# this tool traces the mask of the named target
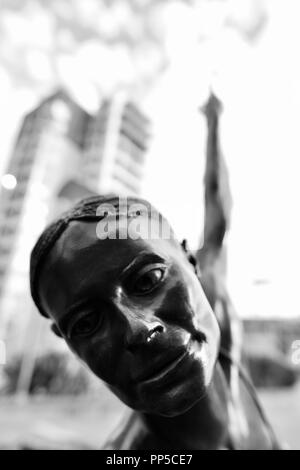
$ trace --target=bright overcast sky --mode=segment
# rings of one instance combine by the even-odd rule
[[[178,4],[168,11],[166,47],[172,64],[144,101],[144,107],[153,121],[153,139],[148,157],[143,194],[150,199],[169,217],[179,236],[188,238],[192,249],[197,247],[202,228],[203,216],[203,191],[202,184],[204,164],[205,123],[198,109],[207,95],[210,82],[223,101],[221,144],[229,169],[234,206],[231,231],[228,238],[229,260],[229,286],[240,315],[296,316],[299,310],[296,284],[298,280],[300,226],[298,220],[300,193],[299,177],[300,169],[299,109],[300,105],[300,69],[298,49],[300,42],[299,16],[300,8],[298,0],[270,0],[265,2],[270,14],[262,34],[253,42],[246,41],[236,29],[220,27],[225,2],[210,2],[216,6],[206,16],[206,22],[202,21],[203,8],[196,16],[191,10]],[[2,134],[0,145],[0,172],[4,171],[6,162],[21,115],[36,103],[36,93],[32,88],[24,86],[17,89],[13,87],[5,67],[0,68],[0,90]],[[95,88],[91,84],[101,71],[95,64],[93,51],[100,53],[101,46],[91,42],[78,52],[77,62],[72,56],[62,56],[58,65],[60,72],[79,100],[90,108],[95,99]],[[125,79],[130,81],[132,70],[125,51],[121,48],[116,62],[108,61],[101,77],[109,83],[110,74],[116,74],[116,64],[121,63]],[[44,52],[41,56],[31,54],[29,60],[40,65],[35,68],[38,79],[47,81],[51,75],[46,57]],[[201,21],[210,39],[199,43],[199,25]],[[227,2],[235,8],[241,22],[247,22],[239,8],[240,0]],[[79,57],[89,74],[81,76],[77,67]],[[244,0],[244,4],[252,5],[258,2]]]
[[[234,30],[223,30],[211,41],[195,48],[192,61],[184,55],[175,54],[173,67],[159,89],[155,91],[152,103],[160,130],[148,159],[149,169],[145,190],[156,204],[164,208],[181,237],[187,237],[192,247],[197,246],[202,220],[200,202],[202,198],[203,154],[205,139],[205,130],[202,119],[196,110],[207,90],[207,70],[211,70],[216,90],[223,100],[225,109],[222,119],[221,145],[229,168],[231,186],[234,204],[231,229],[228,240],[229,258],[229,280],[230,290],[240,315],[297,316],[299,312],[297,289],[300,252],[298,241],[300,237],[299,211],[300,191],[299,177],[300,169],[299,109],[300,103],[300,65],[297,51],[300,43],[299,16],[299,4],[295,1],[272,1],[270,18],[262,36],[255,44],[246,43]]]

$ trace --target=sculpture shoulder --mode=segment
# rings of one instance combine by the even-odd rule
[[[138,413],[133,411],[125,417],[113,434],[109,438],[102,448],[104,450],[142,450],[146,449],[149,450],[158,449],[159,446],[155,435],[149,432]]]

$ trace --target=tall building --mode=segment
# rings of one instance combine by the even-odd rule
[[[85,183],[96,192],[115,192],[121,195],[134,194],[140,194],[141,188],[145,156],[150,133],[150,122],[134,103],[126,101],[123,95],[117,94],[113,99],[104,101],[96,117],[89,122],[86,137],[83,174]]]

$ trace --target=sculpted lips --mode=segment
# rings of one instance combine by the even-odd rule
[[[153,364],[153,366],[149,367],[137,376],[136,382],[143,385],[152,382],[156,382],[167,377],[178,369],[182,370],[187,364],[187,359],[193,357],[195,342],[191,337],[188,343],[183,349],[182,347],[178,350],[176,354],[169,355],[169,357],[158,363]],[[200,344],[197,340],[197,346],[198,352],[203,340]]]
[[[174,369],[180,364],[182,360],[189,355],[189,352],[185,350],[183,353],[181,350],[180,354],[167,361],[162,364],[156,366],[146,371],[136,380],[140,383],[146,383],[154,380],[158,380],[163,377]]]

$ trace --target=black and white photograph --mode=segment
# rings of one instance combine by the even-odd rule
[[[300,304],[298,293],[300,258],[300,3],[295,0],[0,0],[0,383],[0,451],[103,450],[104,465],[119,464],[134,468],[146,465],[195,465],[199,450],[300,450]]]

